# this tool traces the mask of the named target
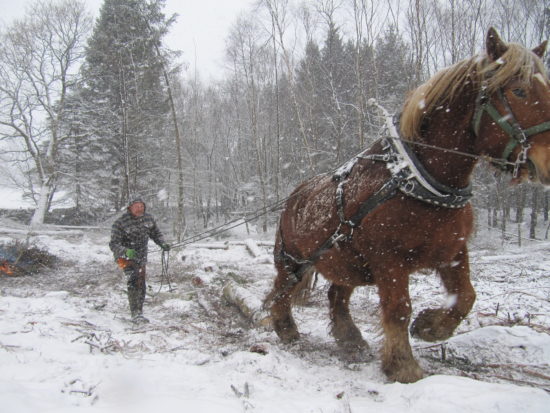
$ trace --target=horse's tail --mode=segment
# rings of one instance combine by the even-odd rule
[[[317,277],[317,273],[312,265],[311,267],[304,272],[300,281],[292,286],[292,304],[294,305],[303,306],[307,304],[311,295],[311,291],[315,288]],[[286,290],[281,291],[275,288],[273,288],[267,295],[263,301],[262,308],[265,309],[269,309],[273,303],[273,300],[278,296],[287,292]]]
[[[274,288],[265,298],[263,304],[263,308],[269,308],[273,302],[274,298],[282,294],[288,294],[292,292],[292,304],[299,305],[304,305],[307,301],[314,286],[315,272],[313,265],[308,262],[300,262],[294,258],[285,251],[284,241],[281,226],[279,225],[274,248],[274,262],[278,271],[286,274],[288,281],[282,288]]]
[[[304,306],[308,303],[311,296],[311,292],[314,290],[316,283],[317,277],[317,273],[314,267],[310,266],[307,270],[305,270],[300,281],[294,290],[292,298],[292,305]]]

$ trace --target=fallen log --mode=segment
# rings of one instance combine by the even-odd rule
[[[267,328],[271,328],[271,318],[267,312],[263,309],[262,300],[255,296],[248,290],[230,281],[223,287],[223,295],[228,302],[236,306],[244,316],[252,322],[255,326]]]
[[[265,254],[259,247],[254,240],[250,239],[246,239],[245,241],[245,245],[250,254],[255,258],[265,255]]]
[[[228,243],[196,243],[194,244],[190,244],[189,246],[195,249],[221,249],[226,250],[230,247]]]
[[[44,235],[52,235],[73,236],[83,236],[85,231],[77,230],[47,230],[25,229],[20,229],[0,228],[0,233],[5,234],[17,234],[29,236]]]

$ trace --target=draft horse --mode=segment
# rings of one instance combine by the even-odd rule
[[[529,179],[550,186],[550,84],[541,59],[546,49],[546,41],[532,51],[514,43],[504,43],[494,29],[490,28],[486,37],[486,52],[442,70],[411,93],[404,105],[396,131],[399,137],[391,136],[378,141],[336,173],[316,176],[298,186],[289,198],[281,215],[274,252],[275,264],[278,274],[266,301],[271,313],[274,330],[284,344],[298,339],[299,335],[291,310],[293,298],[300,290],[304,280],[315,270],[330,282],[329,293],[331,332],[338,344],[348,351],[369,349],[349,312],[350,298],[356,286],[375,285],[379,295],[384,342],[382,350],[382,369],[390,381],[413,382],[423,378],[423,371],[412,354],[408,333],[412,306],[408,288],[409,274],[427,268],[438,273],[448,293],[453,296],[452,304],[446,308],[432,308],[421,311],[410,327],[411,334],[427,341],[447,340],[472,308],[476,295],[470,281],[467,241],[473,229],[470,180],[475,165],[481,157],[513,174],[515,180]]]

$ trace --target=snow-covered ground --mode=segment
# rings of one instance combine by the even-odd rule
[[[224,286],[231,282],[261,300],[270,287],[274,273],[269,247],[257,243],[252,247],[259,256],[253,257],[245,243],[229,243],[226,249],[218,249],[224,241],[212,241],[171,252],[169,273],[174,291],[169,291],[165,282],[161,285],[159,253],[153,245],[149,266],[149,291],[144,310],[151,323],[136,329],[129,324],[124,278],[112,261],[108,246],[108,231],[74,231],[66,235],[35,235],[33,241],[64,260],[56,270],[19,278],[0,276],[0,412],[9,412],[263,412],[484,412],[550,412],[550,241],[525,241],[522,247],[502,245],[499,234],[480,234],[471,242],[473,283],[479,296],[475,306],[454,337],[442,344],[412,341],[415,354],[428,375],[415,384],[388,383],[381,372],[379,356],[371,360],[352,360],[340,354],[328,331],[326,284],[320,279],[307,304],[294,310],[303,338],[295,345],[282,345],[272,331],[255,326],[221,295]],[[375,288],[358,288],[352,300],[352,314],[375,354],[381,345]],[[446,302],[438,279],[431,274],[415,274],[410,281],[415,312]],[[12,240],[11,235],[1,234],[0,242]]]

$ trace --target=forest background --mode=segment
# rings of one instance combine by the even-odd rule
[[[105,0],[95,22],[80,0],[37,1],[24,17],[0,29],[0,134],[1,156],[0,173],[37,206],[33,209],[8,212],[36,226],[46,222],[93,225],[111,220],[134,196],[142,197],[177,241],[243,219],[257,224],[264,233],[276,222],[282,202],[298,183],[313,175],[333,171],[384,134],[382,117],[368,102],[371,98],[397,115],[408,92],[431,77],[438,70],[482,51],[487,28],[494,25],[504,39],[533,47],[550,37],[550,0],[310,0],[260,0],[234,21],[226,39],[226,68],[223,77],[205,84],[197,72],[191,74],[179,51],[167,49],[164,39],[178,19],[164,13],[165,0]],[[509,177],[484,164],[476,170],[474,207],[487,218],[482,224],[501,229],[504,238],[516,223],[519,241],[523,222],[530,221],[530,238],[548,238],[548,225],[544,234],[536,234],[538,220],[548,222],[550,193],[537,184],[508,185]]]

